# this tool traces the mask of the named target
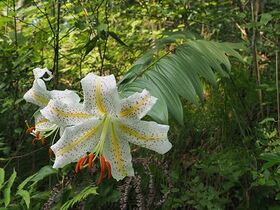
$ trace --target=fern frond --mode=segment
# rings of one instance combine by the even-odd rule
[[[77,194],[70,200],[69,200],[65,203],[64,204],[60,209],[62,210],[66,210],[72,207],[77,203],[85,199],[86,198],[90,195],[95,195],[98,193],[96,192],[97,188],[95,187],[89,186],[85,188],[82,191]]]

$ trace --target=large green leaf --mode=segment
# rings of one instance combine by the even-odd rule
[[[211,41],[197,40],[185,32],[175,32],[170,34],[157,42],[157,44],[134,63],[119,83],[119,90],[126,96],[146,89],[150,91],[152,95],[158,98],[158,102],[148,114],[158,122],[167,122],[169,112],[181,125],[183,122],[183,111],[181,101],[179,96],[197,105],[203,97],[203,81],[206,81],[216,86],[217,76],[224,77],[228,77],[231,67],[229,55],[241,60],[243,59],[236,50],[241,48],[241,46],[233,43],[220,43]],[[171,44],[176,46],[175,50],[166,52],[166,46]],[[177,39],[184,40],[184,42],[177,42]],[[161,112],[160,117],[156,115]],[[160,108],[160,111],[155,110]]]

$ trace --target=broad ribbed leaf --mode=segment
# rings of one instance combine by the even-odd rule
[[[119,83],[119,90],[126,96],[133,94],[135,92],[140,92],[144,89],[149,90],[153,96],[158,97],[158,102],[148,114],[155,120],[161,122],[166,122],[168,118],[167,110],[178,122],[183,123],[183,112],[180,96],[197,105],[199,104],[199,99],[203,98],[203,79],[216,86],[217,76],[228,77],[231,65],[227,56],[233,56],[242,61],[242,58],[235,49],[240,49],[242,46],[231,43],[219,43],[211,41],[200,40],[196,40],[185,32],[176,32],[158,41],[156,45],[139,59],[135,63]],[[176,46],[175,50],[166,53],[166,46],[171,44]],[[177,45],[177,39],[185,40],[184,44]]]
[[[186,76],[186,73],[180,70],[180,65],[169,58],[165,58],[167,59],[163,59],[158,62],[157,67],[158,72],[166,77],[170,83],[176,90],[179,95],[188,99],[192,102],[198,105],[198,100],[199,100],[197,96],[196,91],[192,83],[192,82],[188,76]]]
[[[157,71],[150,71],[145,74],[145,75],[148,80],[149,80],[161,91],[163,98],[165,101],[167,105],[168,110],[171,114],[179,123],[183,124],[183,111],[181,102],[177,93],[174,89],[174,87],[169,83],[169,79],[165,77],[161,74],[156,72]],[[155,70],[156,69],[159,67],[155,66]]]

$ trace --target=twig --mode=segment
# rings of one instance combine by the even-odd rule
[[[103,54],[101,58],[101,62],[100,75],[104,75],[104,71],[103,70],[105,58],[107,47],[108,38],[108,34],[107,31],[109,31],[109,27],[108,14],[108,10],[107,12],[108,7],[108,3],[106,0],[105,7],[105,19],[107,26],[106,36],[103,52]]]
[[[276,50],[276,65],[275,69],[276,73],[276,82],[277,98],[277,112],[278,120],[277,118],[278,126],[278,137],[280,134],[280,103],[279,88],[279,84],[278,69],[278,50]]]
[[[254,25],[253,28],[251,44],[253,59],[253,61],[252,66],[256,76],[257,85],[260,86],[261,82],[261,76],[260,71],[258,66],[257,53],[257,45],[256,47],[257,37],[256,39],[257,30],[256,26],[259,9],[259,0],[251,0],[251,16],[252,20],[251,20]],[[259,93],[259,100],[260,112],[262,118],[263,116],[263,99],[262,91],[260,88]]]
[[[36,7],[46,18],[50,28],[53,34],[54,37],[55,35],[55,31],[52,25],[48,16],[46,12],[42,11],[38,5],[37,4],[35,0],[33,1]]]
[[[56,81],[56,85],[58,85],[59,77],[59,46],[59,41],[60,25],[60,15],[61,5],[61,1],[59,0],[57,0],[57,26],[56,31],[55,38],[54,59],[54,69],[53,69],[55,76]]]
[[[14,16],[14,30],[15,42],[15,46],[18,47],[18,42],[17,31],[16,12],[15,0],[13,0],[13,4]]]

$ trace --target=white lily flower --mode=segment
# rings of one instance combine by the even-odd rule
[[[124,99],[120,99],[117,89],[115,77],[113,75],[101,77],[90,73],[85,77],[81,81],[84,97],[84,103],[82,107],[78,104],[66,104],[60,101],[54,100],[50,100],[49,104],[41,111],[44,117],[60,126],[75,125],[70,127],[66,127],[62,136],[51,148],[56,157],[53,167],[60,168],[72,162],[78,162],[76,166],[76,171],[82,168],[86,161],[91,169],[92,161],[99,157],[101,165],[101,174],[98,182],[100,183],[107,167],[108,171],[108,176],[112,175],[116,180],[122,179],[126,176],[133,176],[134,172],[131,161],[132,159],[130,151],[129,142],[155,151],[161,154],[163,154],[170,150],[172,146],[167,137],[169,126],[141,120],[156,102],[156,98],[150,95],[148,91],[144,90],[140,93],[135,93],[129,97]]]
[[[34,76],[34,80],[32,88],[27,91],[23,97],[26,101],[34,104],[39,106],[41,109],[45,107],[51,99],[62,101],[68,104],[75,103],[79,103],[80,99],[78,95],[74,92],[69,90],[62,91],[56,90],[48,91],[44,81],[48,81],[52,79],[52,72],[45,68],[43,69],[39,68],[35,68],[33,71]],[[39,140],[39,133],[41,137],[41,134],[48,132],[48,136],[59,127],[53,123],[51,123],[39,112],[34,113],[35,123],[35,127],[30,127],[27,131],[35,136],[35,140]]]

